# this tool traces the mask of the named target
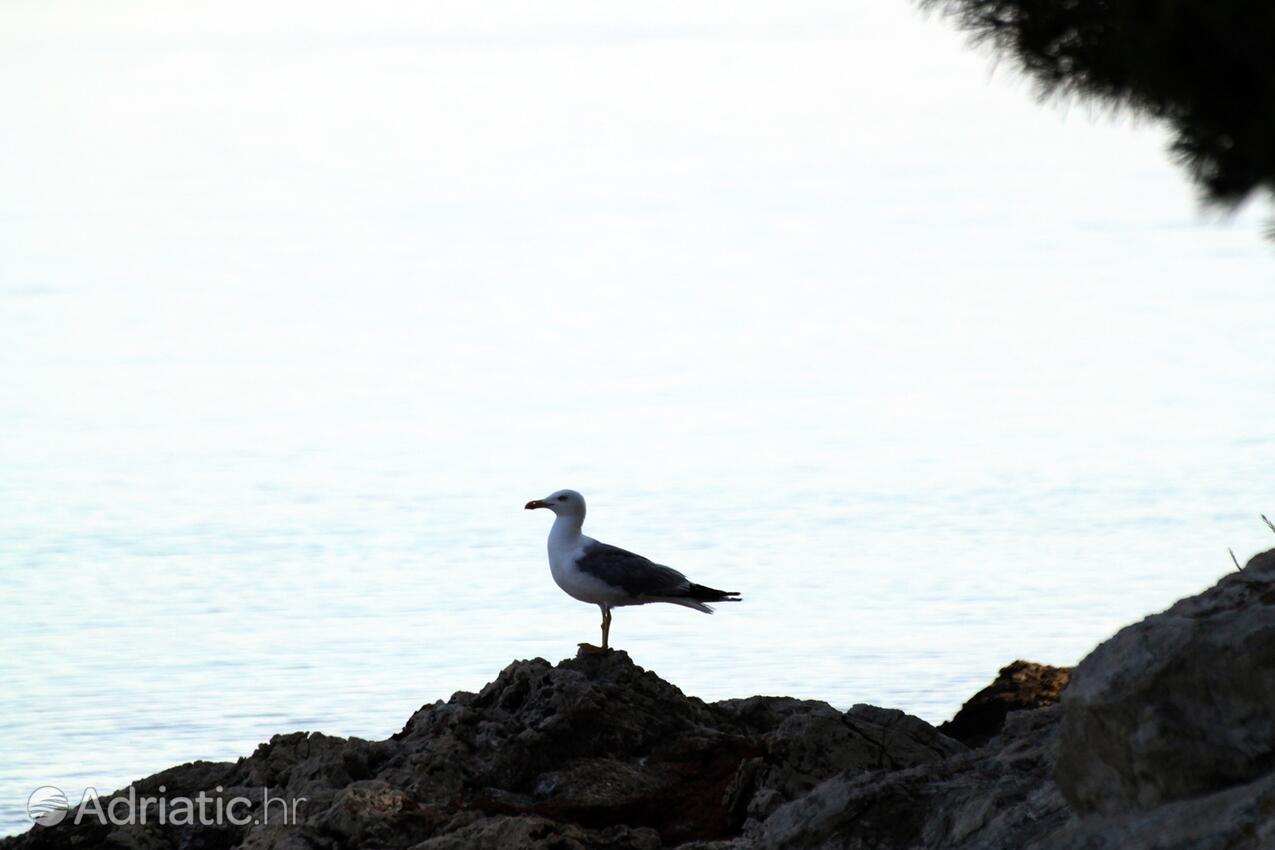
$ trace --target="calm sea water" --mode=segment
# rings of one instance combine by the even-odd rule
[[[745,595],[712,618],[671,606],[618,610],[611,636],[640,663],[705,700],[764,693],[897,706],[937,723],[1015,657],[1070,665],[1117,628],[1211,583],[1241,558],[1275,542],[1256,515],[1275,511],[1275,373],[1270,360],[1271,252],[1254,213],[1226,223],[1198,215],[1156,132],[1039,104],[944,27],[907,9],[799,5],[784,18],[747,4],[727,23],[706,6],[569,7],[483,16],[465,6],[383,3],[358,12],[335,6],[101,4],[69,20],[34,2],[0,9],[0,184],[0,638],[0,829],[24,829],[26,795],[38,785],[109,790],[182,760],[236,758],[273,733],[300,729],[385,738],[423,703],[482,686],[513,658],[561,659],[598,634],[597,610],[568,599],[550,581],[543,545],[550,519],[520,506],[561,486],[589,497],[588,532]]]

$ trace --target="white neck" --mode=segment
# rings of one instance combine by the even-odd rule
[[[558,514],[555,519],[549,535],[549,546],[554,547],[573,544],[582,536],[583,516],[567,514]]]

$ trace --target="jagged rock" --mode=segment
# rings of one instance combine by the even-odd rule
[[[635,830],[620,826],[594,831],[587,831],[575,825],[536,816],[495,816],[475,819],[414,846],[412,850],[549,850],[659,850],[664,846],[655,830],[645,829]]]
[[[1034,709],[1056,704],[1070,677],[1071,668],[1050,666],[1022,660],[1017,660],[1000,669],[996,680],[965,702],[953,719],[937,726],[939,731],[972,747],[982,746],[999,733],[1009,712]]]
[[[895,769],[940,761],[966,749],[963,745],[936,732],[929,724],[898,711],[858,704],[843,714],[825,703],[760,697],[726,702],[713,706],[741,717],[751,730],[760,734],[765,751],[741,766],[740,799],[747,799],[744,820],[756,825],[782,804],[806,794],[824,779],[849,771],[857,773],[885,769]]]
[[[1275,550],[1254,557],[1242,572],[1231,573],[1205,592],[1120,631],[1082,661],[1062,697],[1065,712],[1057,773],[1059,787],[1078,812],[1113,814],[1218,791],[1263,777],[1275,768],[1275,576]]]
[[[761,697],[708,705],[633,664],[625,653],[586,655],[554,665],[539,659],[512,663],[487,688],[423,707],[390,740],[375,742],[304,733],[280,734],[237,763],[196,763],[176,767],[135,784],[140,793],[164,785],[170,798],[221,788],[215,796],[253,798],[252,819],[263,820],[268,810],[261,791],[278,801],[304,799],[296,825],[274,822],[213,828],[162,826],[40,829],[5,843],[13,848],[120,845],[152,850],[246,847],[255,850],[342,850],[346,848],[604,848],[643,850],[672,846],[742,847],[772,811],[834,775],[896,769],[938,762],[966,748],[923,722],[896,711],[861,705],[842,713],[823,702]]]
[[[1269,850],[1275,846],[1275,777],[1269,774],[1260,780],[1207,795],[1172,802],[1147,810],[1132,810],[1121,815],[1093,815],[1072,823],[1049,842],[1026,850],[1215,850]]]
[[[757,847],[793,850],[836,847],[845,850],[892,848],[899,850],[981,850],[995,848],[1023,848],[1054,833],[1071,814],[1051,778],[1060,709],[1054,707],[1015,714],[1008,721],[994,751],[968,751],[943,760],[901,770],[882,770],[866,774],[844,774],[823,783],[809,794],[778,809],[764,824],[757,841]]]
[[[818,848],[901,850],[1268,850],[1275,844],[1275,585],[1275,551],[1201,595],[1122,631],[1083,661],[1053,706],[1066,670],[1015,661],[946,728],[980,746],[976,750],[899,711],[858,704],[844,713],[820,702],[765,696],[706,704],[633,664],[623,652],[583,656],[554,665],[539,659],[512,663],[486,688],[422,707],[391,739],[376,742],[303,733],[278,735],[238,762],[184,764],[133,784],[136,793],[250,799],[250,822],[218,826],[61,824],[0,841],[0,850],[128,850],[415,850],[601,848],[608,850],[814,850]],[[282,825],[272,805],[302,799],[295,823]]]

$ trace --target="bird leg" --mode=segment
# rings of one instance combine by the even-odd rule
[[[602,630],[602,646],[598,647],[586,642],[578,644],[581,652],[588,654],[600,654],[610,652],[608,641],[609,637],[609,629],[611,621],[611,614],[609,606],[599,605],[603,613],[603,617],[601,626]]]

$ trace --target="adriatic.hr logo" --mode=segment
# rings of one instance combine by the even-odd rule
[[[77,804],[73,806],[64,792],[55,786],[40,786],[30,794],[27,801],[27,812],[34,825],[51,828],[71,817],[76,825],[88,818],[100,824],[122,826],[152,823],[162,825],[203,825],[297,824],[299,815],[298,806],[306,801],[305,797],[290,798],[271,795],[269,789],[261,788],[256,798],[242,794],[228,796],[222,786],[217,786],[212,793],[200,789],[194,796],[177,795],[166,796],[166,786],[160,785],[157,795],[139,796],[131,785],[103,800],[94,787],[86,788]]]

